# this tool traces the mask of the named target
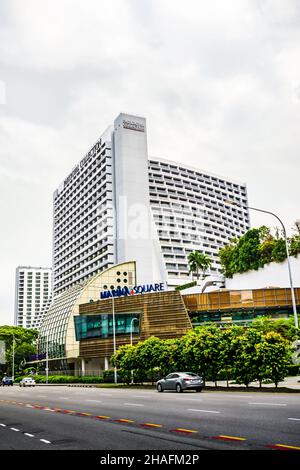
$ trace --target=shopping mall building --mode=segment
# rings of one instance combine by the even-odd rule
[[[287,318],[293,315],[290,288],[270,288],[246,290],[233,290],[221,289],[201,294],[201,285],[181,290],[167,290],[165,283],[156,283],[138,284],[137,278],[136,262],[132,261],[111,267],[84,283],[76,285],[62,293],[52,305],[40,329],[40,359],[32,362],[39,362],[42,371],[45,366],[45,352],[48,348],[49,367],[50,371],[62,371],[77,375],[97,375],[102,371],[110,368],[110,358],[116,348],[125,344],[135,344],[152,336],[163,339],[180,337],[193,328],[206,322],[214,322],[221,326],[229,323],[248,324],[257,317],[268,315],[274,318]],[[300,289],[295,289],[297,304],[300,308]],[[129,279],[132,287],[128,288]]]

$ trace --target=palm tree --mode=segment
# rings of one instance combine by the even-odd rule
[[[197,275],[197,280],[199,277],[199,273],[198,258],[197,253],[200,253],[195,251],[190,253],[189,252],[188,259],[189,269],[189,273],[192,273],[192,278],[193,280],[193,275],[196,271]]]
[[[197,280],[199,279],[199,270],[201,270],[202,271],[203,279],[205,275],[205,271],[211,266],[212,262],[211,258],[206,254],[198,251],[194,251],[194,252],[189,253],[188,258],[189,267],[192,274],[196,272]]]

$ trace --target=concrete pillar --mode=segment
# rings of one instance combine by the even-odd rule
[[[81,360],[81,375],[84,376],[85,376],[85,360],[83,357]]]
[[[107,370],[109,369],[109,362],[108,357],[105,357],[104,360],[104,369]]]

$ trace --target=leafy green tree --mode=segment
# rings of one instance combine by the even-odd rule
[[[219,374],[226,377],[227,387],[229,387],[229,381],[233,376],[236,353],[237,353],[235,340],[243,334],[244,328],[240,326],[234,325],[227,325],[224,329],[220,330],[221,334],[221,339],[219,361]]]
[[[297,340],[295,339],[300,339],[300,329],[295,327],[294,322],[294,318],[292,317],[288,319],[277,319],[275,320],[270,317],[265,316],[256,319],[251,322],[251,327],[256,329],[260,331],[264,334],[272,331],[280,334],[282,337],[291,342]]]
[[[252,328],[249,328],[233,340],[233,344],[235,352],[233,369],[232,367],[233,377],[237,383],[243,383],[248,389],[249,383],[257,379],[262,380],[260,373],[260,362],[261,358],[256,356],[256,346],[263,341],[263,333]]]
[[[272,260],[276,262],[283,262],[286,258],[287,257],[286,250],[286,244],[284,239],[280,238],[281,239],[276,240],[272,252]]]
[[[211,324],[198,327],[194,330],[187,333],[182,339],[184,343],[183,350],[183,354],[185,358],[184,362],[189,365],[188,370],[201,374],[205,380],[212,379],[217,385],[217,379],[220,366],[219,360],[220,352],[220,329],[215,325]]]
[[[222,268],[222,272],[226,277],[230,278],[234,275],[233,274],[237,272],[238,267],[237,263],[238,259],[238,252],[236,244],[237,243],[237,239],[233,239],[231,243],[220,249],[219,253],[219,257]]]
[[[256,270],[268,263],[273,262],[282,262],[287,258],[285,238],[278,232],[274,237],[271,233],[269,227],[263,226],[257,229],[251,229],[239,238],[234,239],[227,245],[220,249],[219,253],[219,257],[223,272],[226,277],[231,277],[236,273],[241,273],[250,270]],[[293,256],[297,256],[300,252],[300,236],[299,232],[300,222],[297,221],[296,230],[297,234],[288,239],[289,253]]]
[[[162,341],[161,355],[158,366],[159,364],[160,373],[162,377],[166,376],[173,371],[182,371],[186,370],[187,366],[185,362],[185,357],[183,351],[184,342],[181,337],[174,339],[169,339]]]
[[[38,331],[33,329],[28,329],[21,327],[17,327],[5,325],[0,327],[0,340],[5,341],[6,347],[6,373],[12,373],[13,342],[14,341],[14,353],[15,370],[17,371],[23,368],[29,356],[36,353],[36,340],[38,336]]]
[[[300,235],[296,235],[290,239],[290,255],[293,256],[297,256],[300,252]]]
[[[122,371],[122,375],[126,383],[130,384],[132,376],[132,371],[135,372],[139,370],[138,360],[137,359],[136,346],[128,344],[129,345],[124,345],[119,347],[115,354],[111,357],[111,363],[118,369]],[[137,373],[133,374],[137,377]]]
[[[270,228],[269,228],[265,226],[261,226],[258,230],[259,230],[260,238],[259,252],[260,266],[262,267],[266,264],[270,263],[274,259],[272,259],[274,247],[276,243],[276,241],[272,235],[271,234]]]
[[[153,336],[143,342],[139,342],[136,346],[136,359],[145,372],[146,375],[154,382],[159,372],[160,364],[160,360],[164,346],[164,342],[158,338]]]
[[[238,272],[244,272],[250,269],[257,270],[260,266],[260,253],[259,249],[260,245],[260,233],[258,229],[250,229],[244,236],[239,239],[237,248],[238,250],[238,263],[237,261]]]
[[[264,341],[256,345],[256,360],[259,360],[260,364],[260,376],[264,378],[270,378],[275,384],[276,389],[280,381],[284,380],[288,372],[288,367],[291,362],[291,353],[292,351],[288,341],[285,339],[278,333],[271,331],[264,335]]]

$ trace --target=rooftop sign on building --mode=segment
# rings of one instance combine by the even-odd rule
[[[117,297],[134,295],[139,294],[153,292],[164,291],[164,283],[156,283],[154,284],[150,284],[134,286],[133,288],[129,288],[128,286],[122,287],[117,287],[117,289],[108,290],[101,292],[100,293],[100,297],[101,299],[105,299],[113,297]]]
[[[132,120],[125,120],[124,118],[123,123],[123,128],[128,129],[129,129],[141,132],[145,132],[145,126],[142,124]]]

